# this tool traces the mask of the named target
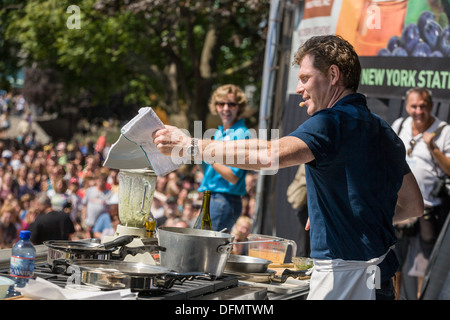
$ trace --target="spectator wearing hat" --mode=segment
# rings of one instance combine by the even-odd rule
[[[0,166],[5,166],[9,164],[11,159],[13,155],[12,151],[7,149],[5,150],[3,150],[1,156]]]
[[[69,215],[64,212],[63,209],[66,204],[66,198],[56,193],[51,200],[45,193],[38,196],[38,208],[40,212],[35,221],[30,225],[31,237],[30,239],[33,244],[37,245],[49,240],[69,240],[75,231],[74,225],[70,219]]]

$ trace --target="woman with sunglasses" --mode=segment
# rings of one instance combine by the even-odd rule
[[[204,162],[204,176],[201,184],[198,190],[200,192],[207,190],[211,190],[210,211],[213,230],[219,231],[225,228],[231,231],[233,226],[241,214],[242,208],[242,197],[246,192],[245,178],[247,171],[242,169],[227,166],[213,162],[207,163]],[[249,138],[249,133],[243,119],[238,119],[243,113],[247,106],[247,100],[243,91],[237,86],[231,84],[227,84],[219,87],[214,91],[210,99],[209,108],[213,115],[218,115],[222,123],[218,128],[214,135],[214,140],[222,141],[239,140]]]

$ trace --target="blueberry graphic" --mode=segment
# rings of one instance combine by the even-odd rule
[[[411,53],[418,42],[419,42],[420,38],[419,28],[414,23],[410,23],[403,29],[401,37],[402,42],[403,46],[407,51]]]
[[[427,57],[431,54],[431,50],[430,46],[426,43],[422,41],[419,41],[414,48],[412,54],[410,54],[414,57]]]
[[[430,47],[434,49],[437,46],[440,35],[442,32],[442,30],[440,26],[436,21],[432,20],[428,20],[425,25],[422,32],[421,31],[422,37],[422,38]]]
[[[391,52],[396,48],[400,46],[401,46],[401,40],[399,36],[392,36],[389,40],[387,45],[387,49]]]
[[[450,57],[450,26],[446,26],[441,33],[438,46],[440,50],[443,54],[445,56]]]
[[[377,56],[391,56],[391,52],[387,49],[385,48],[383,48],[379,50],[377,54]]]
[[[407,57],[408,55],[407,51],[403,48],[402,47],[399,47],[395,48],[392,52],[392,56],[394,56]]]
[[[435,20],[435,16],[432,12],[428,11],[425,11],[421,13],[418,19],[417,25],[421,33],[422,38],[424,37],[422,33],[423,29],[424,31],[425,24],[426,24],[428,20]]]
[[[444,57],[442,53],[443,52],[438,51],[434,51],[428,56],[431,57],[435,57],[440,58]]]

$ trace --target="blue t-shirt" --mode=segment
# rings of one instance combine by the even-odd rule
[[[241,196],[246,194],[245,175],[246,177],[247,170],[231,167],[230,168],[233,172],[233,174],[239,178],[238,182],[235,184],[230,183],[225,179],[216,171],[215,171],[211,165],[204,163],[204,176],[198,191],[201,192],[208,190],[215,192]],[[214,140],[223,141],[249,139],[251,135],[247,127],[245,126],[244,119],[240,119],[230,128],[226,130],[223,129],[223,126],[219,126],[218,130],[214,133]]]
[[[306,165],[307,198],[310,221],[311,257],[319,259],[367,260],[383,255],[396,241],[392,220],[397,200],[397,194],[402,184],[403,178],[410,170],[405,160],[405,146],[387,123],[368,109],[365,96],[354,93],[346,96],[338,101],[333,107],[316,112],[303,124],[290,134],[304,141],[313,153],[315,160]]]
[[[102,232],[106,229],[110,229],[113,228],[112,225],[111,218],[109,213],[104,213],[100,215],[96,221],[92,229],[92,232]]]

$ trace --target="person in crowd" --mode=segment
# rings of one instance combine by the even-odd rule
[[[182,219],[186,222],[188,226],[192,228],[194,226],[197,216],[199,212],[194,207],[194,205],[192,199],[191,199],[186,198],[184,202],[182,208]]]
[[[7,248],[11,248],[17,240],[17,230],[16,226],[14,222],[14,218],[16,214],[15,209],[12,205],[7,204],[3,205],[0,211],[0,249]]]
[[[79,185],[78,179],[75,177],[73,177],[69,180],[69,184],[65,194],[67,198],[71,205],[71,209],[69,215],[74,224],[77,231],[81,231],[81,214],[83,205],[82,204],[82,198],[78,195]]]
[[[423,215],[423,201],[419,187],[405,159],[405,149],[402,142],[388,124],[369,110],[364,95],[357,93],[361,72],[359,59],[351,44],[340,36],[324,35],[309,38],[295,53],[294,64],[299,66],[296,93],[302,96],[310,118],[289,135],[268,141],[263,139],[224,141],[203,139],[195,140],[176,127],[168,126],[153,132],[153,141],[161,153],[171,157],[174,148],[187,157],[196,153],[205,160],[210,160],[213,153],[215,161],[250,170],[275,169],[306,164],[306,176],[309,217],[306,229],[310,230],[311,244],[311,256],[314,260],[314,271],[311,276],[308,299],[358,299],[362,300],[383,299],[394,299],[393,277],[398,266],[395,254],[391,249],[396,240],[393,222]],[[234,151],[230,158],[230,150]]]
[[[400,268],[397,277],[398,289],[403,279],[404,286],[402,296],[408,299],[414,299],[419,297],[422,283],[428,263],[430,255],[449,210],[449,197],[445,185],[444,194],[439,193],[441,184],[446,175],[450,175],[450,125],[432,115],[433,103],[431,91],[423,88],[412,88],[406,92],[406,102],[405,106],[408,116],[394,121],[392,127],[402,140],[407,150],[406,160],[418,182],[424,203],[424,213],[422,217],[410,219],[401,223],[396,226],[400,239],[395,251],[400,262]],[[401,273],[404,265],[407,274]]]
[[[85,225],[84,228],[88,234],[91,234],[91,230],[100,214],[104,213],[109,211],[109,207],[108,203],[114,194],[112,191],[106,188],[106,184],[108,175],[103,172],[99,173],[95,180],[95,185],[86,189],[86,192],[82,200],[83,207],[82,210],[82,221]]]
[[[98,218],[94,225],[92,229],[93,237],[103,240],[103,236],[114,236],[116,228],[119,223],[118,204],[118,195],[114,194],[108,202],[109,208],[109,212],[102,213]]]
[[[18,190],[19,188],[16,180],[13,173],[11,172],[5,172],[2,178],[1,184],[0,187],[0,199],[4,201],[7,197],[9,195],[13,195],[16,199],[18,196]]]
[[[179,210],[178,209],[176,196],[169,196],[166,201],[164,205],[164,216],[160,217],[161,218],[156,218],[156,224],[157,226],[166,225],[167,221],[171,221],[182,216]]]
[[[198,191],[203,192],[207,190],[211,191],[210,210],[213,230],[219,231],[226,228],[230,231],[236,221],[241,214],[242,208],[242,201],[241,197],[246,194],[245,178],[247,171],[236,167],[230,167],[213,161],[208,163],[204,163],[204,176]],[[219,141],[230,141],[250,138],[244,119],[240,119],[248,104],[244,92],[237,86],[230,84],[219,86],[213,93],[209,103],[210,112],[215,115],[218,115],[222,123],[219,127],[214,136],[214,140]]]
[[[38,208],[39,212],[34,222],[30,225],[29,229],[31,233],[30,241],[36,245],[41,244],[45,241],[52,240],[70,240],[72,235],[75,231],[74,226],[68,214],[63,211],[64,206],[66,202],[65,198],[58,194],[53,196],[51,200],[45,193],[40,193],[38,196]]]
[[[248,236],[250,233],[252,226],[252,220],[247,216],[240,216],[238,219],[231,232],[231,234],[235,236],[233,242],[243,242],[248,241]],[[233,249],[232,254],[243,255],[248,255],[248,244],[241,244],[237,243],[233,245]]]
[[[40,192],[41,191],[39,185],[36,180],[37,178],[36,172],[33,170],[29,170],[27,174],[25,182],[23,185],[19,186],[18,195],[19,198],[26,194],[34,195]]]

